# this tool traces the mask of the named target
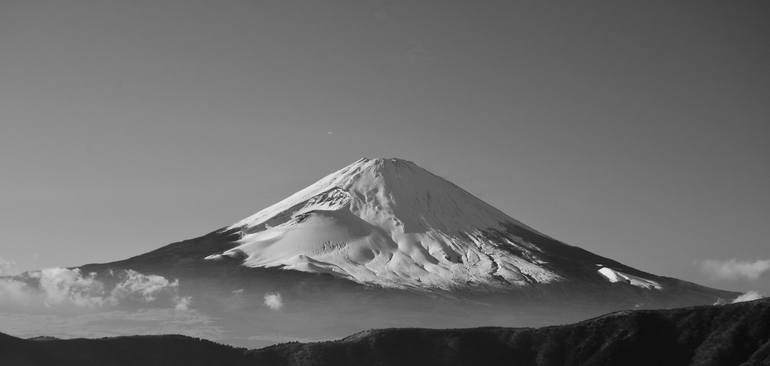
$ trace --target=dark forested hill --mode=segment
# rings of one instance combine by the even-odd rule
[[[314,365],[559,365],[770,365],[770,298],[746,303],[653,311],[647,310],[615,313],[569,325],[540,328],[482,328],[443,330],[433,329],[386,329],[361,332],[340,340],[314,343],[287,343],[256,350],[247,350],[182,336],[139,336],[97,339],[76,339],[62,340],[47,338],[28,340],[0,335],[0,365]]]

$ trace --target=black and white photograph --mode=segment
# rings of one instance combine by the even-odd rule
[[[524,0],[0,0],[0,366],[199,366],[446,366],[631,366],[635,365],[770,366],[770,219],[770,1],[621,0],[549,1]]]

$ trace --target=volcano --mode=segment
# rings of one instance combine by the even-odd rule
[[[450,292],[476,291],[548,294],[589,293],[617,294],[620,298],[632,295],[658,299],[676,299],[678,304],[705,304],[734,297],[735,293],[708,288],[687,282],[642,271],[554,239],[518,221],[459,187],[409,161],[395,158],[363,158],[323,178],[283,200],[227,227],[200,238],[177,243],[127,260],[105,264],[84,266],[86,270],[128,268],[167,273],[181,268],[236,267],[239,273],[262,270],[276,270],[308,274],[321,274],[371,288]]]

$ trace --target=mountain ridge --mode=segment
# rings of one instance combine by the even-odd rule
[[[641,310],[616,312],[572,324],[537,328],[515,328],[489,327],[458,329],[432,329],[406,328],[366,330],[337,340],[309,343],[288,342],[259,349],[247,350],[189,337],[174,335],[131,336],[96,339],[67,339],[41,338],[26,340],[0,333],[0,360],[3,364],[26,365],[144,365],[148,364],[225,365],[290,365],[295,366],[376,364],[405,366],[456,365],[470,364],[543,366],[562,365],[738,365],[749,366],[770,364],[770,298],[741,303],[715,306],[702,306],[664,310]]]

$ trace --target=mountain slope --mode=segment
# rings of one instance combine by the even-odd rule
[[[18,365],[148,365],[175,364],[198,365],[212,364],[227,365],[375,365],[419,366],[442,365],[521,365],[525,366],[584,365],[770,365],[770,300],[765,299],[746,303],[667,310],[619,312],[569,325],[541,328],[483,328],[444,330],[420,329],[387,329],[361,332],[337,341],[310,343],[287,343],[250,351],[181,336],[142,336],[94,339],[57,340],[53,339],[25,340],[0,334],[0,363]]]

